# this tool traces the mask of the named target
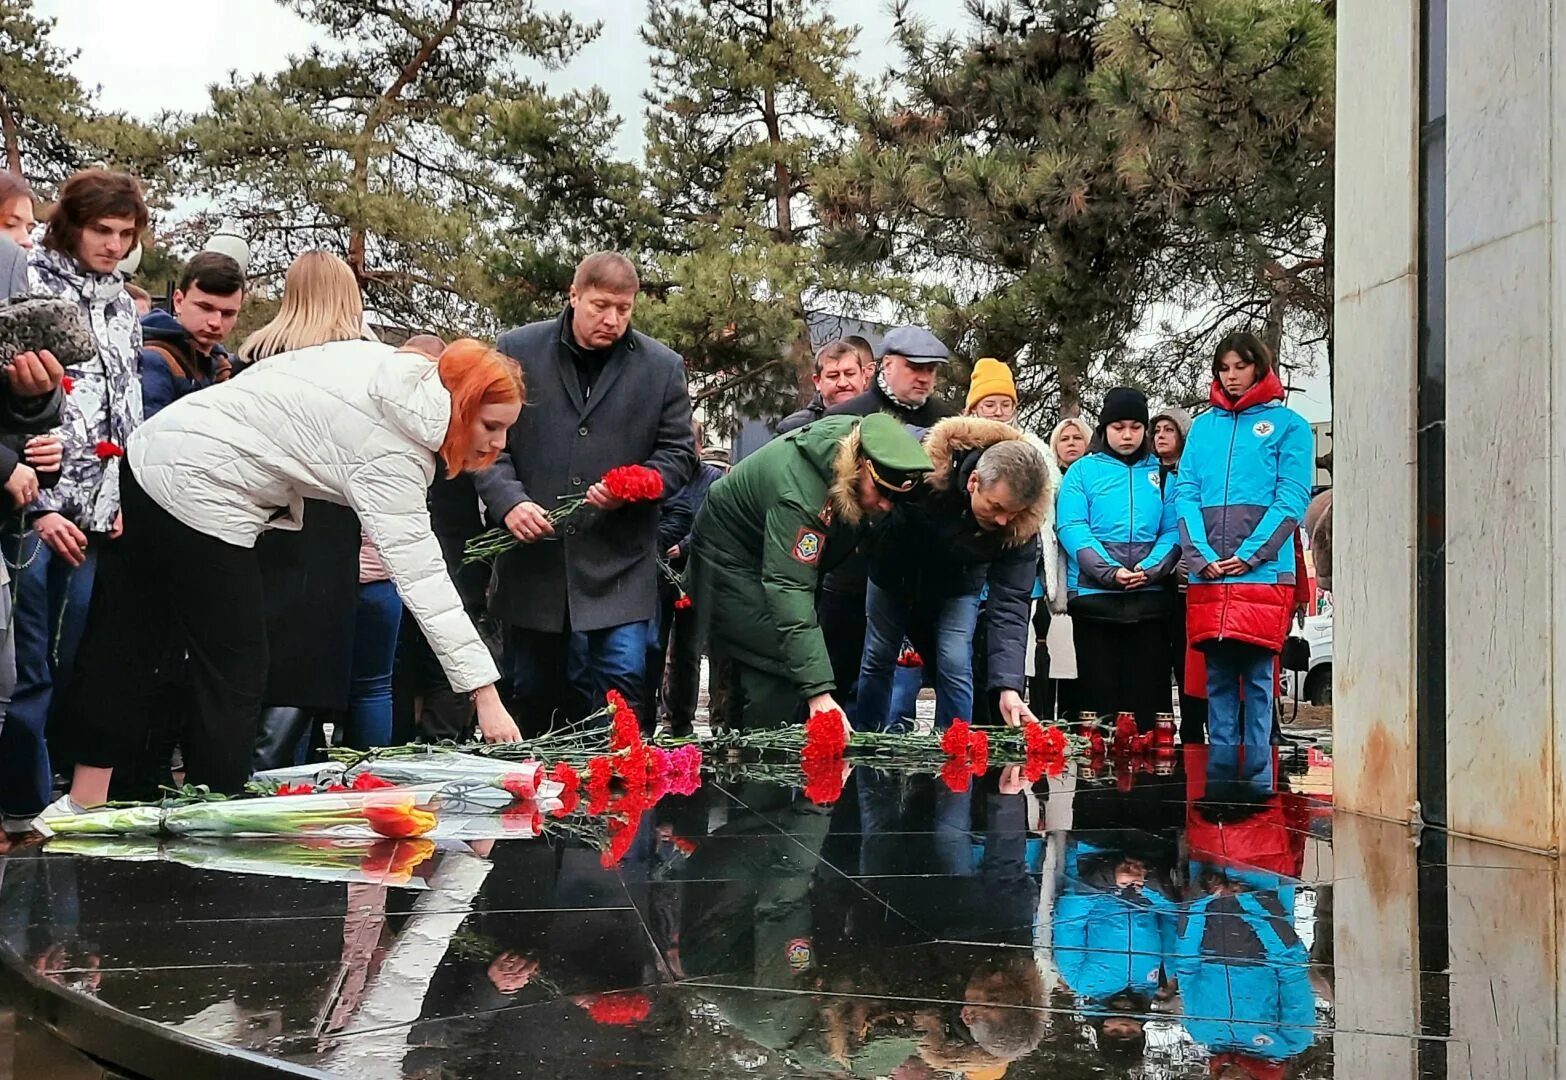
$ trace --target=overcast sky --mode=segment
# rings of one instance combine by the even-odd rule
[[[207,88],[235,69],[246,74],[280,71],[290,55],[307,49],[316,30],[275,0],[160,0],[134,5],[121,0],[36,0],[37,13],[58,19],[55,38],[61,47],[79,51],[75,72],[86,85],[98,87],[100,107],[149,118],[164,110],[195,111],[207,105]],[[646,8],[644,0],[537,0],[540,10],[569,10],[584,21],[602,21],[602,34],[560,72],[542,73],[552,87],[569,88],[604,87],[623,123],[617,144],[622,157],[641,157],[643,93],[650,79],[645,47],[636,34]],[[894,64],[897,54],[890,42],[893,23],[886,4],[874,0],[835,0],[830,4],[841,22],[861,25],[858,43],[862,71],[877,73]],[[1323,373],[1299,377],[1289,403],[1313,421],[1326,420],[1331,412]],[[967,19],[958,0],[912,0],[911,11],[940,28],[960,27]]]
[[[196,110],[206,105],[208,85],[225,80],[230,69],[248,73],[280,71],[289,56],[307,49],[314,38],[314,27],[274,0],[159,0],[134,6],[120,0],[36,0],[37,12],[58,19],[55,38],[62,47],[80,51],[75,72],[84,83],[101,87],[100,105],[148,119],[163,109]],[[637,33],[646,8],[643,0],[538,0],[538,10],[567,10],[585,22],[602,21],[602,34],[561,71],[546,73],[549,84],[562,88],[604,87],[623,122],[618,145],[623,156],[640,157],[643,93],[650,79],[646,50]],[[890,42],[893,21],[883,2],[838,0],[830,4],[840,22],[863,26],[858,45],[865,70],[877,72],[890,65],[897,54]],[[966,19],[957,0],[913,0],[912,11],[940,27],[956,27]]]

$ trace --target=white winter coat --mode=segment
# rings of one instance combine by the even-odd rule
[[[147,494],[179,521],[209,536],[249,549],[265,528],[299,529],[307,497],[352,507],[382,557],[406,607],[423,630],[455,690],[465,692],[494,683],[499,678],[493,660],[463,608],[430,525],[425,496],[438,468],[437,453],[450,423],[450,397],[433,362],[377,342],[343,341],[284,353],[263,360],[237,378],[179,399],[137,429],[128,446],[129,465]]]

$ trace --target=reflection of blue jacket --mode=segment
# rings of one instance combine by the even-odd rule
[[[1064,476],[1057,504],[1057,530],[1067,561],[1067,589],[1071,600],[1094,594],[1127,593],[1113,578],[1119,568],[1147,570],[1149,583],[1134,592],[1165,591],[1156,583],[1174,569],[1179,557],[1177,522],[1173,505],[1165,501],[1158,458],[1148,454],[1132,465],[1109,453],[1096,453],[1080,459]]]
[[[1056,965],[1067,985],[1076,993],[1091,1000],[1104,1000],[1126,989],[1150,995],[1160,987],[1160,970],[1173,939],[1173,907],[1157,890],[1146,889],[1127,895],[1104,892],[1069,892],[1059,897],[1055,906],[1053,932]]]
[[[1212,895],[1196,901],[1180,919],[1174,962],[1184,1004],[1184,1026],[1194,1040],[1213,1052],[1233,1050],[1278,1061],[1301,1053],[1314,1042],[1315,998],[1308,980],[1308,955],[1277,892],[1243,892],[1236,895]]]

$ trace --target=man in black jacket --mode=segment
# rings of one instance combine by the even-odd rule
[[[881,365],[867,390],[826,410],[827,415],[847,414],[865,416],[884,411],[910,427],[929,428],[942,419],[959,414],[957,409],[934,395],[938,370],[950,361],[947,347],[928,330],[913,326],[900,326],[889,331],[883,340]],[[817,615],[831,659],[841,704],[852,712],[865,640],[866,565],[862,556],[855,555],[827,574],[818,597]]]
[[[928,330],[913,326],[900,326],[889,331],[883,340],[881,365],[867,390],[825,410],[828,415],[846,414],[864,416],[877,412],[888,412],[904,423],[916,427],[929,428],[939,420],[959,414],[957,409],[934,394],[939,369],[950,361],[950,354],[945,345]]]
[[[579,264],[562,316],[506,332],[497,347],[523,367],[527,402],[497,463],[476,477],[476,487],[491,519],[509,529],[522,545],[498,559],[490,610],[509,628],[508,649],[519,723],[538,732],[558,710],[577,717],[600,705],[607,690],[617,689],[634,704],[641,703],[648,628],[656,610],[658,579],[655,544],[660,510],[657,502],[624,504],[611,495],[600,479],[613,467],[640,463],[661,473],[665,493],[679,492],[696,466],[684,364],[679,355],[629,325],[640,281],[630,261],[614,252],[599,252]],[[557,531],[546,516],[564,497],[584,497],[585,506]]]
[[[776,433],[781,435],[810,423],[824,414],[827,409],[846,401],[865,391],[874,370],[873,362],[867,365],[854,345],[845,340],[835,340],[824,345],[815,355],[813,379],[816,392],[804,407],[780,420],[776,426]]]

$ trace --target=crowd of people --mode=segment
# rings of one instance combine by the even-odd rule
[[[922,684],[934,689],[937,724],[1131,718],[1148,733],[1179,697],[1184,740],[1267,747],[1274,742],[1275,663],[1305,581],[1297,535],[1311,495],[1310,428],[1288,407],[1268,349],[1251,333],[1232,333],[1215,350],[1210,406],[1193,422],[1178,408],[1150,417],[1146,396],[1127,386],[1108,392],[1096,424],[1064,417],[1046,440],[1020,426],[1013,372],[994,357],[977,360],[960,410],[937,392],[951,352],[928,328],[897,326],[874,349],[862,337],[826,343],[814,358],[815,397],[776,425],[777,438],[733,466],[703,439],[678,351],[632,327],[640,282],[630,259],[602,251],[579,264],[561,315],[503,333],[495,346],[418,334],[396,347],[374,339],[353,270],[329,252],[308,251],[289,267],[277,316],[227,351],[248,288],[243,266],[211,250],[191,258],[160,308],[119,269],[150,219],[136,178],[96,168],[70,177],[41,226],[26,184],[0,173],[0,298],[42,297],[68,306],[95,342],[95,355],[63,365],[45,348],[21,352],[0,369],[0,472],[13,516],[4,549],[15,579],[0,657],[0,811],[11,834],[47,813],[152,792],[175,777],[231,793],[256,769],[303,760],[330,739],[356,748],[422,739],[513,741],[591,714],[612,690],[632,701],[645,726],[691,731],[706,657],[713,724],[737,728],[778,725],[837,709],[854,728],[890,731],[910,724]],[[661,500],[624,502],[602,478],[627,463],[658,473]],[[491,566],[464,563],[464,544],[493,525],[518,541]]]

